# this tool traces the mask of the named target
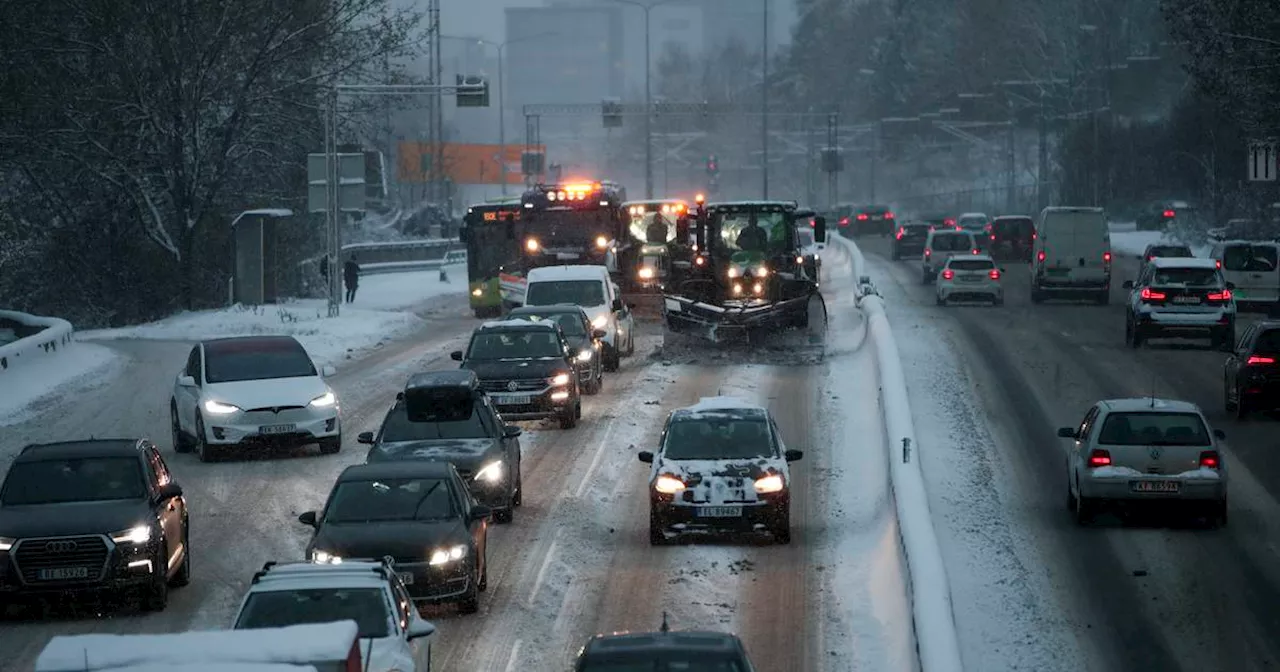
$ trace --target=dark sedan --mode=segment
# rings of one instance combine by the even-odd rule
[[[487,588],[487,533],[491,510],[474,500],[455,468],[447,462],[394,462],[350,466],[339,476],[322,511],[303,512],[297,520],[316,529],[306,551],[309,560],[318,564],[339,563],[346,559],[372,560],[389,556],[415,602],[456,602],[464,614],[478,611],[479,593]]]
[[[602,329],[594,329],[591,325],[590,318],[582,307],[571,304],[543,306],[527,306],[514,309],[506,317],[511,320],[554,321],[559,325],[569,346],[577,349],[578,353],[574,360],[581,390],[584,394],[593,395],[601,391],[603,380],[603,369],[604,339],[606,332]]]
[[[367,455],[367,463],[407,460],[446,462],[453,464],[475,498],[481,503],[493,509],[495,523],[512,522],[515,508],[521,504],[522,494],[520,428],[514,425],[505,425],[487,396],[480,391],[478,378],[469,370],[415,373],[387,414],[377,433],[365,432],[359,435],[358,442],[372,446]]]
[[[574,362],[581,352],[568,344],[562,330],[554,323],[522,320],[508,320],[488,323],[475,330],[466,351],[453,351],[451,358],[462,363],[460,368],[474,371],[479,378],[481,387],[492,400],[501,415],[508,420],[558,419],[563,430],[574,428],[581,416],[581,402]]]

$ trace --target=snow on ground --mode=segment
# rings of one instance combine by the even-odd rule
[[[887,313],[895,336],[911,402],[919,455],[951,588],[953,605],[965,670],[1075,670],[1086,656],[1066,634],[1072,630],[1059,623],[1050,590],[1029,568],[1045,567],[1033,540],[1026,537],[1013,517],[1021,505],[997,475],[1000,463],[991,427],[974,394],[979,389],[965,362],[974,360],[956,326],[938,313],[909,303],[887,280],[887,263],[876,259],[867,270],[886,290]]]
[[[1182,243],[1176,237],[1162,231],[1138,231],[1133,224],[1113,222],[1110,226],[1111,247],[1113,254],[1120,256],[1139,257],[1144,253],[1148,245],[1159,243]],[[1192,253],[1198,257],[1205,257],[1208,253],[1209,245],[1191,245]]]
[[[343,304],[338,318],[327,318],[327,302],[323,299],[307,299],[266,306],[237,306],[216,310],[184,312],[156,322],[124,328],[80,332],[79,337],[86,340],[135,339],[189,341],[229,336],[278,334],[295,336],[320,365],[336,364],[419,328],[424,321],[410,310],[428,300],[445,295],[466,292],[465,267],[448,266],[450,282],[439,282],[439,270],[372,275],[362,278],[355,303]]]
[[[39,410],[41,400],[53,396],[60,390],[75,384],[90,384],[104,382],[119,373],[122,362],[118,354],[112,349],[89,343],[73,342],[55,355],[36,359],[0,374],[0,426],[21,423]]]

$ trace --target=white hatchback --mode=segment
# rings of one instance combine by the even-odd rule
[[[975,236],[970,232],[953,230],[931,230],[927,236],[922,254],[922,284],[929,284],[935,280],[947,260],[954,256],[960,256],[979,255],[981,251],[979,247]]]
[[[341,446],[340,408],[336,394],[322,378],[336,373],[330,365],[319,370],[305,349],[292,336],[247,336],[208,340],[194,346],[183,369],[177,375],[171,399],[170,412],[174,449],[178,452],[195,451],[202,462],[215,459],[217,449],[250,444],[269,446],[318,444],[322,453],[337,453]]]
[[[944,306],[953,301],[988,301],[998,306],[1004,302],[1001,270],[989,255],[955,256],[948,258],[936,284],[936,305]]]

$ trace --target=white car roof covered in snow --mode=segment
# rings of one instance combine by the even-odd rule
[[[379,573],[383,568],[382,564],[376,562],[358,561],[348,561],[338,565],[300,562],[272,566],[269,570],[259,573],[250,587],[249,592],[307,589],[316,588],[385,588],[389,585],[387,579]]]
[[[960,262],[977,260],[978,261],[985,261],[995,263],[993,258],[987,254],[980,254],[976,255],[970,255],[956,256],[947,258],[946,263],[948,266],[954,261]]]
[[[1209,269],[1217,269],[1217,263],[1214,259],[1190,257],[1155,257],[1149,262],[1159,269],[1180,268]]]
[[[345,661],[358,634],[356,622],[349,621],[257,629],[126,635],[103,634],[63,635],[52,638],[36,660],[35,672],[90,672],[130,666],[151,665],[182,666],[194,660],[210,663],[298,663]]]
[[[186,663],[178,666],[167,664],[151,664],[111,668],[107,672],[174,672],[178,670],[182,672],[318,672],[317,667],[310,665],[237,663]]]
[[[960,218],[988,218],[985,213],[975,212],[968,212],[960,215]]]
[[[693,418],[700,417],[727,416],[750,417],[765,417],[769,414],[766,408],[739,398],[730,396],[702,397],[696,404],[673,411],[672,416]]]
[[[608,269],[602,265],[564,265],[535,268],[529,271],[527,278],[529,283],[551,280],[602,280],[608,278]]]
[[[1192,402],[1148,397],[1138,398],[1108,399],[1101,402],[1108,412],[1181,412],[1202,414],[1200,408]]]
[[[550,321],[534,321],[526,319],[508,319],[497,321],[489,321],[482,324],[480,329],[495,329],[512,328],[528,330],[531,329],[539,329],[554,330],[558,324]],[[562,304],[551,304],[554,306],[559,306]]]

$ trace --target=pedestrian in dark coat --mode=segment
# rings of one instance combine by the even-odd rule
[[[356,255],[352,254],[344,264],[344,279],[346,290],[346,302],[350,303],[354,302],[359,280],[360,268],[356,260]]]

